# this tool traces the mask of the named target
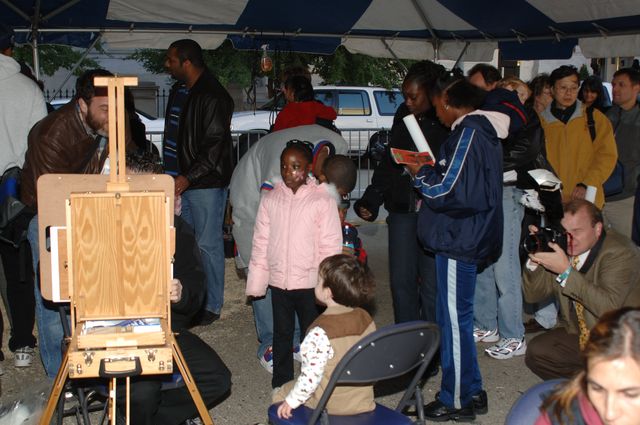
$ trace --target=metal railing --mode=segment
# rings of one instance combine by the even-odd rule
[[[351,199],[359,199],[362,195],[369,184],[371,180],[375,166],[374,162],[367,153],[367,148],[372,136],[376,133],[384,129],[355,129],[341,129],[343,138],[347,141],[348,150],[347,154],[351,157],[357,166],[358,176],[355,189],[351,193]],[[251,131],[236,131],[232,132],[234,151],[236,162],[262,137],[268,133],[262,130],[255,130]],[[161,153],[162,151],[163,134],[159,132],[147,132],[147,138],[153,142]]]

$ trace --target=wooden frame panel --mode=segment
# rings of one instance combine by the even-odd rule
[[[152,317],[166,317],[168,296],[167,242],[168,226],[166,222],[166,200],[163,192],[127,192],[121,193],[87,194],[71,195],[70,205],[71,233],[73,284],[74,298],[77,320]]]
[[[47,230],[51,227],[66,227],[66,215],[65,204],[72,194],[93,194],[104,192],[109,180],[109,175],[45,174],[38,179],[38,217],[40,261],[40,284],[43,297],[48,300],[53,300],[57,297],[59,301],[69,300],[69,290],[65,273],[61,276],[59,293],[55,298],[52,289],[51,253],[48,249]],[[131,191],[163,191],[168,200],[168,204],[172,206],[174,202],[174,182],[172,177],[168,175],[127,175],[126,180]],[[169,225],[173,226],[173,214],[172,209],[169,218]],[[169,255],[173,255],[173,245]],[[65,269],[61,265],[61,274]],[[59,262],[67,260],[62,257]]]

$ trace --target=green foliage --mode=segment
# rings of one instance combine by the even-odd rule
[[[296,66],[310,67],[328,84],[357,85],[375,85],[389,88],[398,87],[401,83],[405,73],[404,69],[398,61],[381,58],[375,58],[364,55],[350,53],[340,46],[333,55],[315,55],[291,52],[268,52],[274,63],[274,69],[266,74],[271,80],[276,79],[285,68]],[[217,49],[204,51],[205,61],[210,70],[217,76],[223,85],[234,83],[248,88],[251,84],[252,71],[257,76],[265,75],[259,70],[260,52],[241,51],[235,50],[230,42],[226,41]],[[160,74],[165,72],[163,65],[165,50],[140,49],[128,57],[139,61],[145,69],[151,72]],[[404,65],[409,67],[413,61],[403,61]]]
[[[45,75],[50,76],[54,74],[57,70],[61,68],[70,70],[81,57],[83,53],[68,46],[60,45],[39,45],[40,71]],[[19,61],[25,62],[33,69],[33,52],[30,45],[17,46],[14,50],[14,58]],[[80,64],[74,73],[77,76],[81,75],[85,70],[99,67],[98,63],[94,60],[85,58]]]
[[[582,81],[589,77],[589,75],[590,75],[587,67],[586,64],[584,64],[580,67],[579,72],[579,77],[581,81]]]
[[[204,58],[207,66],[220,81],[225,86],[231,83],[235,83],[245,87],[251,85],[251,76],[252,68],[259,60],[259,55],[253,52],[245,52],[235,51],[230,42],[225,42],[217,50],[204,50]],[[139,61],[147,71],[157,74],[165,73],[164,64],[166,50],[148,49],[139,49],[132,54],[127,58]]]
[[[131,59],[140,62],[145,69],[151,73],[160,74],[165,72],[163,64],[165,55],[165,50],[151,49],[139,49],[132,54],[127,57],[127,59]]]
[[[230,83],[235,83],[243,87],[247,87],[251,85],[252,73],[252,68],[258,66],[259,56],[252,52],[243,52],[235,50],[229,41],[225,41],[220,47],[214,50],[209,50],[204,52],[205,63],[222,84],[226,86]]]
[[[405,71],[403,67],[398,61],[382,58],[375,58],[360,54],[351,54],[344,47],[340,46],[332,56],[315,56],[313,63],[315,72],[318,73],[327,84],[337,84],[363,86],[371,85],[378,86],[382,86],[388,88],[397,87],[401,84],[404,77]],[[402,61],[407,68],[411,65],[412,61]]]

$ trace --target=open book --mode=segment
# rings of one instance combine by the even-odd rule
[[[417,165],[421,166],[424,165],[433,165],[434,163],[433,159],[429,153],[430,152],[418,152],[393,148],[391,148],[391,155],[394,161],[398,164]]]

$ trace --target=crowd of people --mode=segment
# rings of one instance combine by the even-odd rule
[[[389,143],[363,196],[352,207],[362,220],[374,221],[382,205],[387,211],[390,289],[395,323],[418,320],[437,322],[441,331],[440,350],[427,375],[441,374],[440,392],[423,408],[427,421],[470,420],[489,411],[477,355],[479,349],[498,361],[522,355],[531,371],[543,379],[573,379],[544,405],[542,423],[554,423],[579,411],[606,421],[612,414],[602,401],[614,360],[624,359],[637,369],[637,308],[640,304],[639,250],[632,240],[640,213],[637,194],[640,171],[640,105],[640,72],[633,68],[618,69],[613,76],[612,105],[608,105],[601,79],[592,75],[581,84],[577,68],[564,65],[527,83],[485,64],[475,65],[466,77],[427,60],[412,64],[402,84],[404,100],[395,115]],[[176,80],[167,104],[162,164],[145,143],[134,139],[133,121],[126,124],[127,164],[131,173],[167,173],[175,178],[176,250],[171,297],[172,325],[206,405],[211,409],[231,388],[231,373],[213,349],[187,330],[194,325],[210,325],[221,317],[224,297],[224,254],[222,228],[227,198],[231,202],[237,267],[245,271],[247,296],[252,302],[258,342],[257,359],[270,374],[279,417],[288,418],[298,405],[314,405],[339,359],[357,340],[376,329],[368,310],[375,287],[356,228],[344,220],[358,171],[333,123],[336,111],[315,101],[308,71],[291,69],[282,87],[287,103],[270,132],[234,163],[230,126],[234,105],[230,95],[205,65],[201,47],[191,39],[173,41],[166,53],[164,68]],[[77,79],[74,99],[48,116],[41,88],[20,72],[20,66],[12,57],[12,30],[3,27],[0,36],[0,89],[17,95],[0,99],[3,181],[1,203],[19,199],[25,207],[2,233],[0,251],[7,281],[11,334],[9,348],[14,354],[16,368],[30,366],[37,347],[48,378],[54,378],[61,364],[64,314],[42,295],[38,281],[39,242],[37,178],[48,173],[89,174],[108,173],[108,98],[105,88],[94,86],[94,76],[112,76],[108,70],[89,70]],[[156,378],[135,378],[131,389],[133,424],[186,424],[198,414],[185,387],[164,391]],[[434,160],[427,164],[396,164],[389,149],[417,150],[403,118],[413,114],[430,145]],[[327,407],[332,414],[355,414],[373,409],[372,386],[337,390]],[[562,187],[548,188],[536,180],[535,169],[557,176]],[[4,193],[12,168],[21,170],[19,191]],[[533,320],[523,324],[523,302],[534,304]],[[300,378],[294,380],[294,359],[301,362]],[[536,207],[524,201],[532,197],[539,200]],[[37,342],[33,334],[34,321],[38,325]],[[543,332],[525,339],[528,331]]]

